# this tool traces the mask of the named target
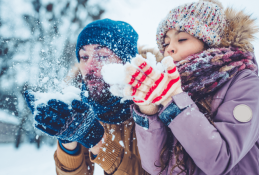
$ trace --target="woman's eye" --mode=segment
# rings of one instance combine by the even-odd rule
[[[163,44],[163,46],[164,48],[168,46],[170,44]]]
[[[180,42],[188,40],[186,39],[179,39],[178,41]]]

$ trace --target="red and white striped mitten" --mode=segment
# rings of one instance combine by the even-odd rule
[[[126,87],[124,92],[126,96],[133,96],[133,100],[138,106],[144,105],[148,105],[153,104],[157,105],[161,104],[164,106],[170,102],[172,96],[182,92],[181,86],[181,82],[179,74],[175,65],[172,57],[166,57],[162,60],[162,64],[166,69],[164,73],[160,73],[152,68],[141,56],[138,56],[131,61],[140,69],[138,69],[129,63],[126,67],[126,81],[130,86]]]

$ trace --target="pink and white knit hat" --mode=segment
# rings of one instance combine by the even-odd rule
[[[157,30],[157,38],[156,38],[159,49],[162,54],[165,51],[163,46],[164,42],[164,38],[167,31],[171,29],[175,29],[179,31],[184,31],[192,35],[201,40],[210,46],[214,46],[216,47],[220,44],[222,35],[223,35],[224,29],[226,25],[226,19],[224,11],[218,4],[212,2],[202,1],[190,3],[183,5],[171,10],[167,16],[160,23]]]

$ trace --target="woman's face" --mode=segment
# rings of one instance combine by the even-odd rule
[[[189,34],[185,32],[181,32],[174,29],[170,29],[166,34],[164,41],[164,47],[165,49],[164,56],[171,56],[175,62],[181,61],[190,55],[198,53],[204,50],[204,43],[200,40]]]

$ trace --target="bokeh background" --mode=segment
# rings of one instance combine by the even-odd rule
[[[58,86],[66,75],[70,67],[76,62],[75,52],[75,47],[77,36],[84,26],[93,21],[99,19],[107,18],[125,21],[132,25],[139,34],[139,45],[146,45],[146,47],[156,47],[155,35],[158,24],[166,15],[171,9],[184,3],[194,2],[190,0],[85,0],[0,0],[0,151],[1,155],[0,164],[0,174],[7,175],[20,174],[18,175],[45,174],[55,175],[55,169],[53,157],[56,146],[56,140],[41,133],[33,128],[33,122],[31,113],[27,107],[22,95],[25,89],[30,89],[43,91],[54,89]],[[259,13],[258,8],[259,4],[259,0],[225,0],[221,2],[225,8],[232,7],[238,10],[242,10],[254,18],[259,18]],[[259,39],[257,39],[253,42],[257,59],[259,58]],[[98,166],[94,174],[103,174],[101,169]],[[259,26],[259,19],[256,24]],[[259,33],[255,36],[259,38]]]

